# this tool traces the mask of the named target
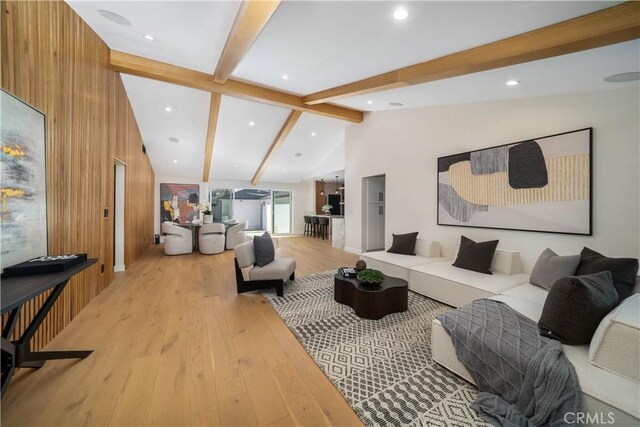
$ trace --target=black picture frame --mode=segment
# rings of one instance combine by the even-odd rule
[[[443,226],[483,228],[587,236],[593,236],[593,127],[584,128],[437,158],[437,224]]]

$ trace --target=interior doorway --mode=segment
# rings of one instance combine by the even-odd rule
[[[124,244],[125,240],[125,183],[126,165],[121,161],[114,159],[114,243],[114,272],[121,272],[125,271],[125,255],[124,257],[125,248]]]
[[[365,251],[373,251],[384,250],[385,242],[385,175],[367,177],[363,179],[363,233],[363,247]]]

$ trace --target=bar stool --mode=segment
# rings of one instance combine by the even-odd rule
[[[317,237],[317,233],[319,224],[319,218],[316,216],[312,216],[311,219],[311,231],[310,235],[314,237]]]
[[[305,226],[304,231],[304,235],[306,236],[310,236],[311,234],[312,225],[311,218],[310,216],[305,215],[304,218]]]
[[[323,240],[328,238],[328,232],[329,218],[325,217],[319,217],[319,229],[318,231]]]

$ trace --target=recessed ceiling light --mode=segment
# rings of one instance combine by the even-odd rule
[[[105,18],[111,21],[120,25],[127,26],[131,26],[131,22],[122,16],[112,12],[105,10],[100,10],[97,12]]]
[[[179,139],[174,137],[172,137],[168,138],[169,141],[173,143],[178,143],[179,141]]]
[[[148,34],[144,34],[143,37],[148,40],[153,41],[156,39],[152,36]]]
[[[372,100],[368,100],[367,103],[367,104],[372,105],[373,103],[373,101]]]
[[[173,163],[178,163],[178,160],[173,160]]]
[[[519,85],[520,82],[517,80],[510,80],[506,82],[506,85],[509,86],[515,86]]]
[[[315,132],[311,132],[311,136],[314,137],[318,134]]]
[[[288,80],[289,78],[290,77],[286,74],[283,74],[282,77],[283,80]]]
[[[604,81],[614,83],[628,82],[640,80],[640,72],[628,72],[626,73],[622,73],[609,76],[604,79]]]
[[[302,157],[302,153],[298,152],[293,155],[298,158],[301,157]]]
[[[233,168],[238,168],[238,165],[233,165]]]
[[[172,110],[173,109],[169,106],[167,106],[163,109],[167,112],[171,112]]]
[[[255,122],[254,121],[250,121],[249,124],[249,126],[254,126],[255,124]]]
[[[388,105],[392,106],[397,107],[403,106],[405,104],[398,102],[390,102]]]
[[[400,7],[395,9],[393,13],[393,17],[397,20],[405,20],[408,16],[409,14],[407,9],[403,7]]]

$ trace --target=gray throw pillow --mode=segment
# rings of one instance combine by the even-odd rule
[[[272,239],[268,232],[266,232],[261,236],[254,236],[254,240],[255,264],[260,267],[263,267],[273,261],[275,257],[275,251]]]
[[[392,245],[387,252],[392,253],[400,254],[409,255],[415,256],[415,249],[418,232],[411,232],[413,233],[399,234],[393,234],[393,240]]]
[[[552,287],[546,299],[538,325],[542,335],[558,340],[565,344],[577,345],[584,344],[589,344],[598,326],[602,320],[618,303],[618,294],[613,284],[611,272],[605,271],[599,273],[582,276],[570,276],[559,279]]]
[[[559,256],[552,250],[548,248],[542,252],[533,268],[530,278],[530,283],[545,289],[550,290],[557,280],[567,276],[574,276],[580,262],[580,255]]]

